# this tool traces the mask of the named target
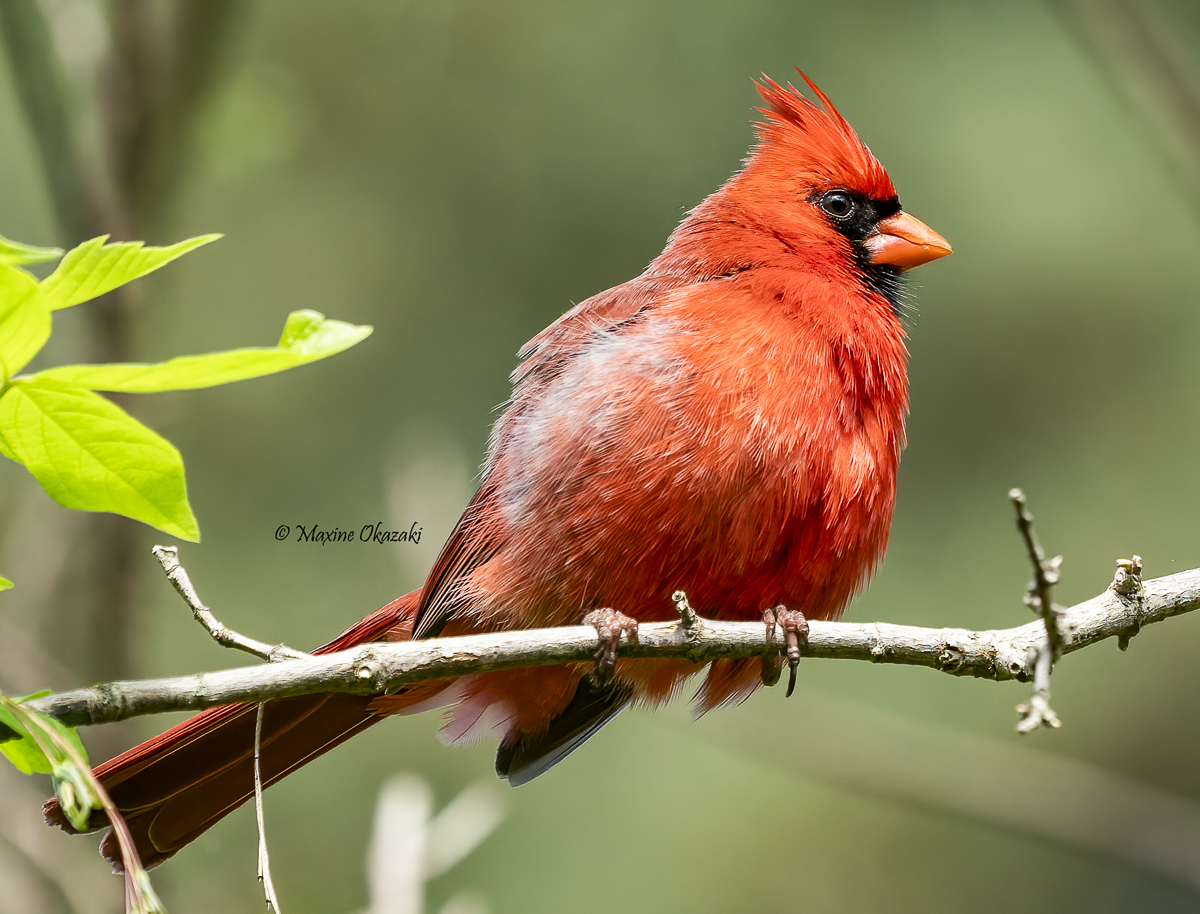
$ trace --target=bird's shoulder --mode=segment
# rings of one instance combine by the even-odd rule
[[[571,357],[587,347],[598,336],[639,322],[672,291],[689,284],[690,280],[684,276],[647,273],[588,298],[573,307],[526,343],[519,352],[521,363],[512,376],[515,385],[532,376],[556,375]]]

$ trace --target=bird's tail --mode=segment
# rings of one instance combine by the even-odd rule
[[[94,769],[131,831],[143,865],[153,866],[168,858],[254,794],[253,770],[257,704],[240,704],[209,709]],[[374,697],[337,693],[317,694],[272,701],[265,705],[260,742],[260,769],[263,786],[267,786],[390,714],[428,708],[448,686],[444,681],[417,684],[401,694],[389,696],[385,709],[376,705]],[[374,613],[314,653],[329,653],[367,642],[409,640],[420,591],[412,591]],[[124,864],[115,838],[110,832],[101,844],[101,852],[119,872]],[[43,809],[48,822],[75,833],[54,798]],[[104,811],[95,811],[85,832],[97,830],[110,824]]]

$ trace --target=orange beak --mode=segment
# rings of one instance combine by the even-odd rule
[[[875,232],[868,236],[864,242],[872,263],[893,265],[903,271],[943,257],[953,252],[950,246],[940,235],[909,214],[901,211],[882,220],[877,224]]]

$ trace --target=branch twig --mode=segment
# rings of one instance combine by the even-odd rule
[[[112,683],[41,697],[29,705],[76,727],[168,711],[193,710],[237,702],[254,702],[320,692],[371,694],[395,690],[408,683],[518,667],[594,661],[596,630],[588,625],[407,642],[366,644],[346,651],[253,667],[165,679]],[[1041,621],[1005,630],[976,631],[926,628],[879,623],[859,624],[812,621],[805,657],[850,659],[923,666],[951,674],[998,680],[1030,680],[1045,630]],[[1148,624],[1200,608],[1200,568],[1146,582],[1142,598],[1110,589],[1089,600],[1059,612],[1059,627],[1064,635],[1064,655],[1109,637],[1126,637]],[[719,659],[761,658],[766,647],[762,622],[737,623],[704,619],[701,626],[686,630],[677,622],[640,625],[638,643],[621,646],[623,658],[677,658],[701,663]]]
[[[1050,588],[1060,580],[1062,555],[1047,560],[1045,554],[1037,539],[1033,526],[1033,515],[1028,511],[1026,496],[1020,488],[1013,488],[1008,494],[1016,509],[1018,528],[1025,543],[1034,572],[1034,577],[1029,586],[1025,601],[1028,606],[1043,619],[1052,655],[1051,663],[1062,653],[1063,641],[1057,619],[1059,609],[1050,600]]]
[[[214,640],[223,646],[241,650],[268,661],[305,658],[311,655],[293,649],[283,644],[270,645],[242,635],[226,626],[200,601],[187,573],[178,560],[178,548],[155,545],[152,550],[168,579],[191,609],[196,620]]]
[[[263,886],[268,912],[280,913],[280,909],[270,870],[269,851],[266,836],[263,803],[263,787],[261,773],[261,749],[262,725],[265,708],[265,703],[259,703],[257,708],[255,729],[253,765],[254,779],[254,794],[258,834],[258,879]]]
[[[1028,511],[1026,497],[1021,489],[1015,487],[1008,494],[1016,510],[1018,527],[1025,544],[1035,574],[1028,587],[1024,602],[1041,617],[1046,637],[1038,647],[1033,676],[1034,688],[1030,701],[1017,706],[1021,719],[1017,725],[1018,732],[1028,733],[1040,726],[1055,728],[1062,726],[1060,720],[1050,705],[1050,679],[1054,664],[1064,649],[1064,640],[1059,622],[1061,607],[1057,607],[1050,598],[1050,588],[1060,580],[1062,555],[1047,560],[1034,531],[1032,514]]]

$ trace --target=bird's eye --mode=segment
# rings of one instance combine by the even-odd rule
[[[822,210],[830,216],[839,220],[843,220],[851,216],[856,208],[855,201],[846,193],[842,191],[829,191],[820,197],[818,203]]]

